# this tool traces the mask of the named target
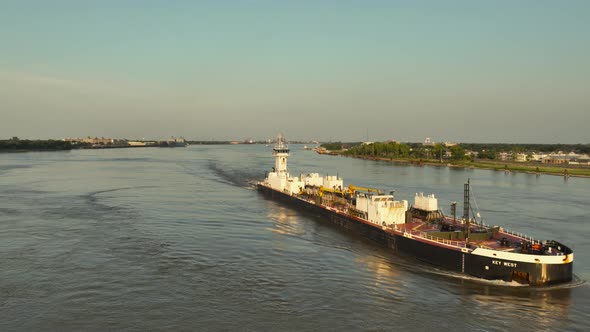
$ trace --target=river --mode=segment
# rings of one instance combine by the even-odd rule
[[[251,185],[273,167],[271,148],[263,145],[204,145],[185,148],[141,148],[0,154],[0,331],[63,330],[116,330],[137,331],[152,330],[263,331],[420,330],[499,331],[527,329],[534,331],[584,331],[590,320],[590,249],[588,216],[590,200],[590,179],[500,172],[485,170],[403,165],[317,154],[294,144],[288,166],[292,174],[312,172],[338,174],[348,183],[394,191],[397,198],[412,200],[414,193],[436,194],[441,208],[449,214],[450,201],[463,201],[463,184],[469,177],[483,221],[543,239],[555,239],[570,246],[575,252],[575,281],[565,286],[539,289],[500,282],[480,281],[424,266],[410,258],[399,256],[365,239],[311,216],[260,196]]]

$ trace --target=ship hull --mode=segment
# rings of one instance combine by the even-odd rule
[[[568,282],[572,280],[573,272],[573,262],[558,264],[552,264],[532,263],[515,260],[497,259],[478,255],[471,252],[471,254],[466,255],[465,273],[475,277],[491,280],[501,280],[509,282],[516,282],[538,286],[544,286]]]
[[[543,264],[493,258],[482,256],[460,248],[437,245],[412,237],[411,235],[386,231],[378,226],[366,223],[351,216],[341,214],[318,205],[307,202],[285,193],[274,190],[264,185],[259,184],[256,189],[266,197],[286,204],[297,209],[306,211],[319,218],[342,227],[372,240],[394,251],[444,269],[478,278],[490,280],[501,280],[509,282],[515,281],[520,283],[538,286],[543,286],[571,281],[573,273],[573,263],[555,264]]]

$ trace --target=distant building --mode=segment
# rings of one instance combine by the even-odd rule
[[[98,145],[106,145],[114,143],[114,139],[110,138],[106,138],[102,137],[100,138],[96,137],[92,138],[88,137],[89,138],[84,139],[84,142]]]
[[[423,145],[428,146],[433,146],[435,145],[434,141],[433,143],[429,137],[427,137],[424,142]]]
[[[511,153],[505,152],[502,152],[498,153],[498,159],[503,160],[501,161],[506,161],[511,159],[512,155]]]
[[[186,141],[184,137],[181,137],[183,136],[177,138],[177,137],[172,136],[171,138],[167,140],[167,142],[172,143],[186,143]]]
[[[85,138],[66,138],[63,140],[67,142],[78,143],[86,143],[94,145],[105,145],[112,144],[114,143],[114,139],[101,137],[102,138],[95,137],[93,138],[89,136]]]
[[[583,155],[576,157],[574,160],[570,161],[570,164],[583,165],[590,165],[590,156],[586,155]]]
[[[541,163],[552,164],[586,164],[590,161],[590,157],[586,155],[579,155],[572,152],[566,154],[561,152],[554,154],[550,154],[541,159]]]
[[[566,164],[568,163],[568,159],[567,156],[563,155],[550,155],[542,159],[542,163],[551,164]]]
[[[128,144],[129,146],[138,147],[143,146],[147,146],[149,142],[137,141],[129,141]]]
[[[526,162],[527,160],[527,154],[523,153],[517,153],[514,160],[517,162]]]
[[[532,153],[532,161],[541,162],[543,158],[546,158],[547,156],[546,154],[542,154]]]
[[[128,144],[130,146],[145,146],[146,144],[145,142],[129,141]]]
[[[83,139],[77,138],[71,138],[67,137],[69,138],[64,138],[63,141],[68,142],[82,142]]]

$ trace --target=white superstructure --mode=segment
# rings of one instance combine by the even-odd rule
[[[305,186],[319,187],[323,187],[336,190],[343,190],[343,181],[341,177],[327,175],[323,177],[316,173],[312,173],[295,177],[291,176],[288,171],[288,158],[290,150],[284,141],[283,136],[278,136],[276,145],[273,148],[273,155],[275,158],[275,165],[270,173],[269,172],[266,178],[262,183],[270,187],[275,190],[293,195],[301,192]]]
[[[393,195],[381,195],[361,194],[357,194],[356,199],[356,204],[355,208],[360,211],[365,212],[369,221],[379,225],[383,225],[402,224],[406,222],[406,212],[408,208],[408,200],[395,201]]]
[[[319,173],[311,173],[309,174],[308,174],[303,177],[305,185],[308,186],[313,186],[318,187],[323,186],[323,177],[320,176]]]
[[[434,211],[438,211],[438,203],[437,199],[434,195],[434,194],[429,195],[425,195],[422,193],[416,193],[415,198],[414,207],[421,210],[426,211],[432,212]]]
[[[275,158],[275,166],[272,170],[261,184],[283,193],[291,195],[299,194],[305,192],[319,194],[326,192],[334,194],[355,196],[356,201],[355,205],[349,207],[363,215],[364,218],[370,222],[381,226],[386,225],[402,224],[406,222],[406,212],[408,209],[408,201],[395,201],[393,195],[384,195],[376,194],[374,189],[352,186],[344,187],[342,177],[330,175],[322,176],[318,173],[311,173],[295,177],[290,176],[287,165],[287,159],[289,156],[289,149],[285,143],[282,136],[279,136],[276,144],[273,149],[273,155]],[[436,207],[436,200],[433,196],[426,199],[428,208]],[[368,193],[361,191],[369,191]]]
[[[333,176],[327,175],[323,177],[318,174],[320,173],[308,173],[310,174],[301,175],[301,179],[307,187],[315,187],[320,188],[320,187],[328,189],[342,191],[343,189],[343,181],[341,177],[337,176]]]
[[[276,144],[273,149],[273,154],[275,157],[275,166],[263,182],[270,187],[278,191],[285,192],[291,195],[295,193],[299,193],[305,186],[304,182],[299,177],[291,177],[288,172],[287,162],[287,158],[289,155],[289,148],[285,144],[282,136],[278,136]]]

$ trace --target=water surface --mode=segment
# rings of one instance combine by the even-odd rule
[[[529,175],[480,170],[406,166],[341,157],[321,156],[295,145],[289,162],[291,173],[339,173],[348,183],[394,190],[398,199],[412,199],[415,192],[436,193],[441,207],[448,213],[450,201],[462,201],[463,183],[470,177],[479,209],[486,223],[497,224],[541,239],[552,238],[568,244],[576,251],[574,270],[579,281],[568,286],[540,290],[499,282],[484,282],[447,273],[399,256],[349,232],[323,222],[317,218],[261,197],[251,185],[274,166],[269,147],[261,145],[195,146],[174,149],[151,148],[0,154],[0,330],[330,330],[422,330],[446,328],[474,331],[503,331],[523,327],[542,331],[585,330],[590,320],[590,288],[584,281],[590,279],[588,208],[590,200],[590,179]]]

